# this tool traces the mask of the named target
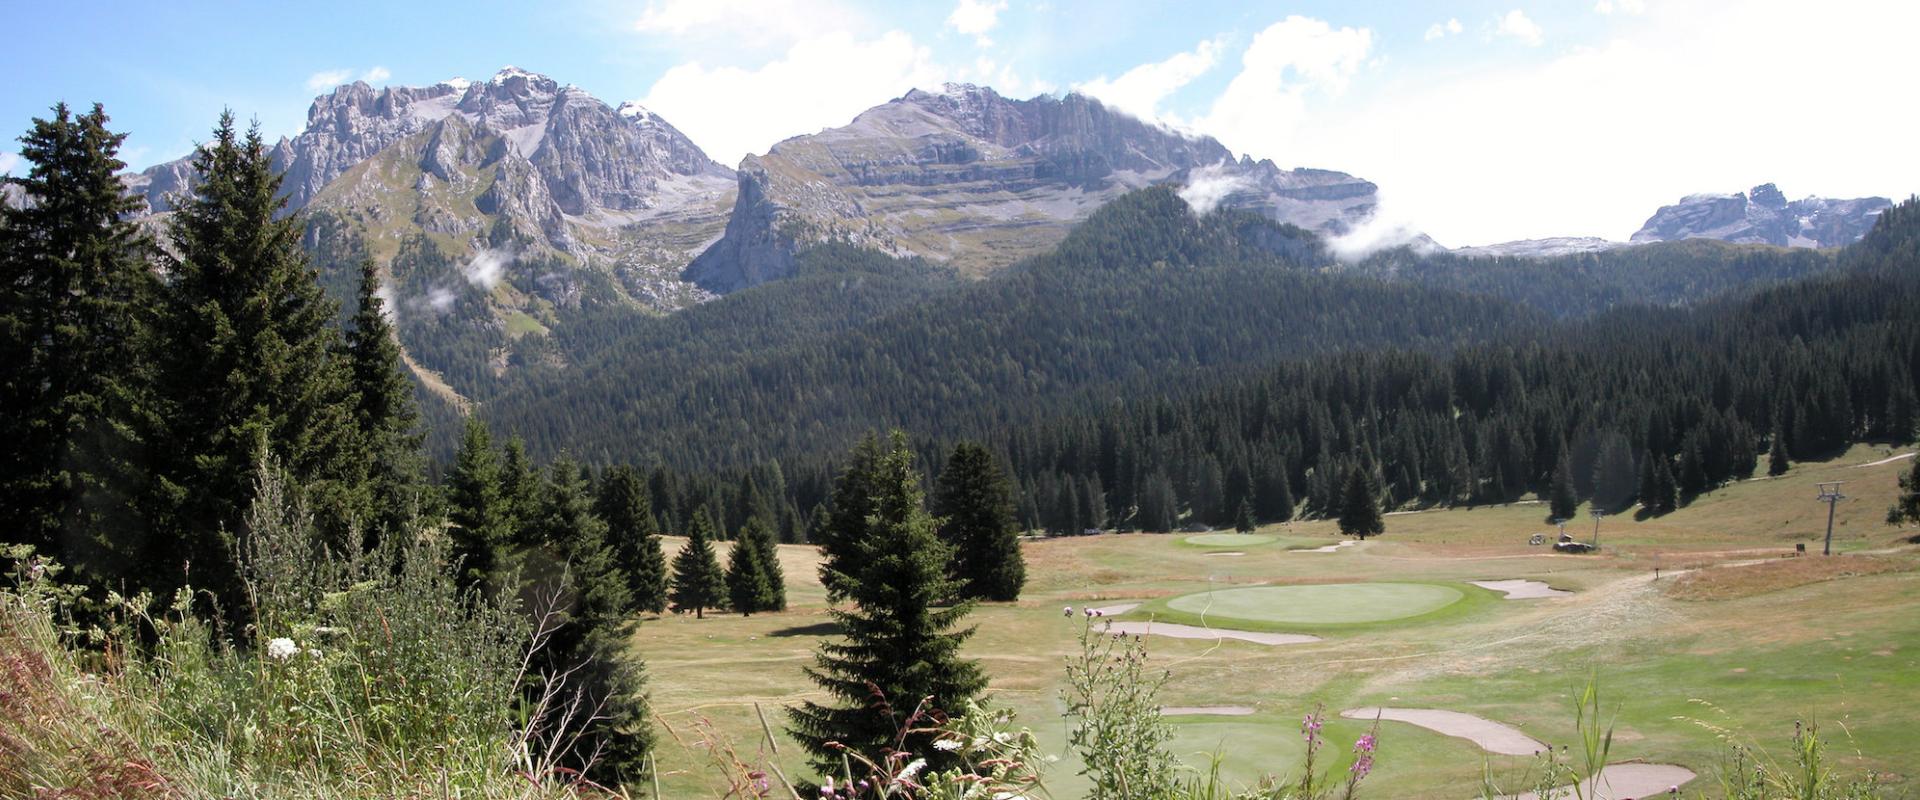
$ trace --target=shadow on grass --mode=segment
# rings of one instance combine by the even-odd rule
[[[774,637],[813,636],[826,636],[837,635],[841,633],[841,628],[837,623],[829,621],[806,625],[789,627],[771,631],[768,635]]]

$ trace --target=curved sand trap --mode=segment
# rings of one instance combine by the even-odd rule
[[[1683,786],[1697,776],[1691,770],[1674,765],[1632,763],[1606,766],[1597,778],[1582,782],[1582,796],[1596,800],[1626,800],[1630,798],[1650,798],[1666,795],[1672,787]],[[1536,794],[1528,792],[1504,800],[1540,800]],[[1569,787],[1560,787],[1554,796],[1566,797],[1572,794]]]
[[[1275,541],[1276,537],[1268,535],[1229,533],[1214,533],[1185,537],[1184,542],[1188,544],[1209,547],[1239,547],[1270,543]]]
[[[1471,581],[1472,585],[1504,593],[1506,600],[1540,599],[1567,596],[1571,596],[1573,592],[1554,589],[1544,582],[1520,579],[1513,580]]]
[[[1546,749],[1546,745],[1507,725],[1466,713],[1445,710],[1365,707],[1341,711],[1341,716],[1351,719],[1368,720],[1379,719],[1409,723],[1444,735],[1468,739],[1488,752],[1506,755],[1531,755]]]
[[[1206,628],[1161,622],[1127,621],[1116,621],[1107,623],[1106,632],[1115,635],[1141,635],[1146,634],[1166,636],[1174,638],[1212,640],[1231,639],[1267,645],[1301,644],[1320,641],[1319,637],[1297,634],[1270,633]]]
[[[1160,708],[1160,713],[1164,716],[1189,715],[1233,716],[1243,716],[1252,715],[1255,711],[1251,706],[1233,705],[1222,705],[1218,706],[1164,706]]]
[[[1465,598],[1462,590],[1449,586],[1413,583],[1376,582],[1358,583],[1258,586],[1204,591],[1172,598],[1165,603],[1170,610],[1203,615],[1208,619],[1287,624],[1372,623],[1417,616],[1444,608]]]
[[[1207,557],[1232,557],[1243,556],[1246,554],[1241,551],[1218,551],[1202,554]]]
[[[1358,540],[1344,540],[1336,543],[1316,548],[1295,550],[1291,552],[1310,553],[1331,553],[1347,547],[1353,546],[1359,544]]]

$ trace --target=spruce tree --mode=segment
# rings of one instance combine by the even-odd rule
[[[1894,505],[1890,507],[1887,520],[1889,524],[1899,524],[1920,522],[1920,456],[1913,460],[1913,466],[1897,480],[1900,490]]]
[[[820,547],[821,561],[818,574],[831,602],[847,596],[847,577],[859,566],[853,560],[864,550],[870,531],[867,522],[872,513],[872,503],[878,492],[874,486],[881,457],[879,441],[869,433],[854,448],[834,487],[826,524],[811,531],[814,543]]]
[[[1678,509],[1679,487],[1668,459],[1658,458],[1655,467],[1655,495],[1656,501],[1653,507],[1656,514],[1670,513]]]
[[[1690,498],[1706,491],[1710,487],[1698,437],[1690,436],[1682,450],[1679,464],[1678,479],[1678,487],[1682,496]]]
[[[704,508],[697,508],[688,527],[687,541],[673,560],[673,578],[670,594],[671,604],[676,611],[693,610],[697,618],[703,618],[705,609],[720,606],[726,596],[724,578],[712,545],[714,534],[711,521]]]
[[[78,117],[59,103],[50,119],[36,119],[20,141],[19,155],[30,167],[24,176],[5,179],[24,193],[22,205],[0,205],[0,364],[0,523],[6,538],[78,567],[85,576],[103,579],[125,576],[143,529],[130,488],[140,483],[140,425],[146,374],[138,351],[144,320],[140,309],[151,301],[158,284],[148,266],[152,245],[129,219],[140,203],[128,195],[118,173],[126,167],[116,156],[125,135],[110,132],[101,105]]]
[[[524,441],[518,436],[513,436],[505,445],[501,466],[501,494],[511,519],[510,542],[520,546],[531,546],[537,538],[531,527],[531,521],[536,511],[539,486],[539,478],[526,451]]]
[[[724,578],[731,609],[745,616],[770,609],[773,601],[769,578],[764,571],[764,556],[760,553],[761,543],[758,536],[743,533],[733,541]]]
[[[1637,494],[1643,512],[1650,514],[1657,513],[1660,486],[1656,469],[1656,456],[1650,451],[1643,455],[1640,465],[1639,487]]]
[[[1363,540],[1369,536],[1384,533],[1384,520],[1371,479],[1363,466],[1356,465],[1349,474],[1340,496],[1338,526],[1343,535],[1354,536]]]
[[[779,561],[778,541],[771,524],[765,518],[756,516],[749,518],[740,535],[742,539],[756,540],[755,554],[760,558],[759,571],[766,579],[767,595],[760,611],[784,611],[787,606],[784,570]]]
[[[1243,533],[1249,533],[1255,530],[1257,526],[1255,521],[1251,499],[1243,499],[1240,504],[1235,523],[1235,531]]]
[[[367,520],[352,518],[368,472],[354,426],[355,401],[346,364],[338,357],[340,338],[332,323],[337,308],[325,295],[301,247],[298,220],[284,216],[280,184],[257,126],[241,137],[229,112],[193,159],[197,182],[170,217],[170,278],[161,294],[153,360],[158,368],[152,436],[154,527],[163,533],[151,539],[144,559],[176,581],[190,580],[236,612],[243,604],[232,560],[233,534],[253,493],[252,469],[257,453],[270,451],[304,490],[332,549],[338,553],[361,545],[349,535]]]
[[[1595,465],[1593,502],[1595,507],[1610,512],[1627,507],[1633,499],[1636,489],[1634,462],[1625,437],[1612,435],[1606,438],[1602,446],[1599,458]]]
[[[1574,518],[1579,503],[1573,481],[1571,462],[1564,450],[1555,470],[1550,492],[1550,514],[1554,520],[1568,520]]]
[[[1768,467],[1768,475],[1777,477],[1786,473],[1790,466],[1784,435],[1777,426],[1770,438],[1770,443]]]
[[[412,386],[403,373],[400,346],[384,307],[378,270],[369,258],[360,262],[360,280],[355,314],[345,335],[347,358],[357,399],[355,418],[366,454],[372,510],[366,521],[374,533],[397,531],[422,513],[425,465],[421,451],[423,436],[417,429],[418,415]]]
[[[608,523],[610,538],[615,548],[616,557],[628,579],[633,608],[654,613],[664,612],[667,602],[667,565],[651,506],[650,494],[635,469],[620,464],[609,470],[600,487],[598,502],[599,515]]]
[[[954,591],[946,576],[947,553],[934,531],[934,521],[923,508],[919,480],[904,435],[896,434],[866,485],[875,493],[866,500],[873,510],[871,536],[864,538],[845,588],[852,607],[835,607],[829,611],[844,633],[843,640],[822,642],[807,675],[833,697],[833,705],[807,701],[789,711],[790,730],[823,774],[838,774],[843,756],[835,742],[878,762],[894,746],[927,759],[929,771],[955,766],[955,755],[933,747],[926,725],[907,726],[911,715],[920,708],[954,713],[985,687],[985,676],[976,663],[960,658],[959,648],[973,630],[958,628],[970,606],[939,607]]]
[[[1025,569],[1011,495],[1011,484],[990,451],[977,443],[963,442],[956,445],[938,479],[932,503],[932,513],[940,519],[939,535],[953,553],[949,574],[959,585],[962,598],[1010,601],[1017,599],[1025,580]]]
[[[466,419],[462,440],[448,481],[447,496],[453,559],[458,566],[458,578],[462,588],[481,587],[496,591],[502,588],[498,581],[514,526],[514,520],[502,491],[502,470],[488,427],[476,417]]]

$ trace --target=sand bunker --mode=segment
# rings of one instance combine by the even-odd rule
[[[1471,581],[1473,585],[1495,591],[1504,592],[1506,600],[1540,599],[1567,596],[1572,596],[1572,592],[1554,589],[1544,582],[1520,579],[1513,580]]]
[[[1301,644],[1320,641],[1319,637],[1295,634],[1257,632],[1221,629],[1212,629],[1162,622],[1128,621],[1115,621],[1107,623],[1106,630],[1112,635],[1141,635],[1146,634],[1166,636],[1174,638],[1212,640],[1231,639],[1267,645]]]
[[[1358,544],[1358,540],[1344,540],[1336,543],[1316,548],[1296,550],[1292,552],[1313,553],[1329,553]]]
[[[1204,556],[1211,557],[1227,557],[1244,556],[1246,553],[1239,551],[1227,551],[1225,552],[1211,552],[1203,554]]]
[[[1255,711],[1251,706],[1235,705],[1220,705],[1218,706],[1164,706],[1160,708],[1160,713],[1164,716],[1187,715],[1239,716],[1252,715]]]
[[[1598,777],[1584,782],[1582,796],[1596,800],[1625,800],[1629,798],[1649,798],[1667,794],[1671,788],[1684,785],[1697,776],[1690,770],[1676,765],[1644,764],[1613,764],[1604,768]],[[1528,792],[1504,800],[1538,800],[1538,795]],[[1566,797],[1572,793],[1564,787],[1558,790],[1557,796]]]
[[[1513,727],[1470,714],[1446,710],[1366,707],[1346,710],[1340,713],[1345,718],[1364,720],[1380,719],[1408,723],[1450,736],[1468,739],[1488,752],[1506,755],[1531,755],[1546,749],[1546,745],[1530,737]]]

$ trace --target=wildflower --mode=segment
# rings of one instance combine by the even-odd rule
[[[943,739],[934,742],[932,746],[936,749],[947,752],[951,752],[959,750],[962,746],[960,741],[949,739]]]
[[[302,650],[289,638],[279,637],[269,641],[266,652],[268,656],[276,660],[285,661],[298,654]]]
[[[1064,616],[1071,617],[1074,612],[1073,606],[1069,605],[1064,607]]]

